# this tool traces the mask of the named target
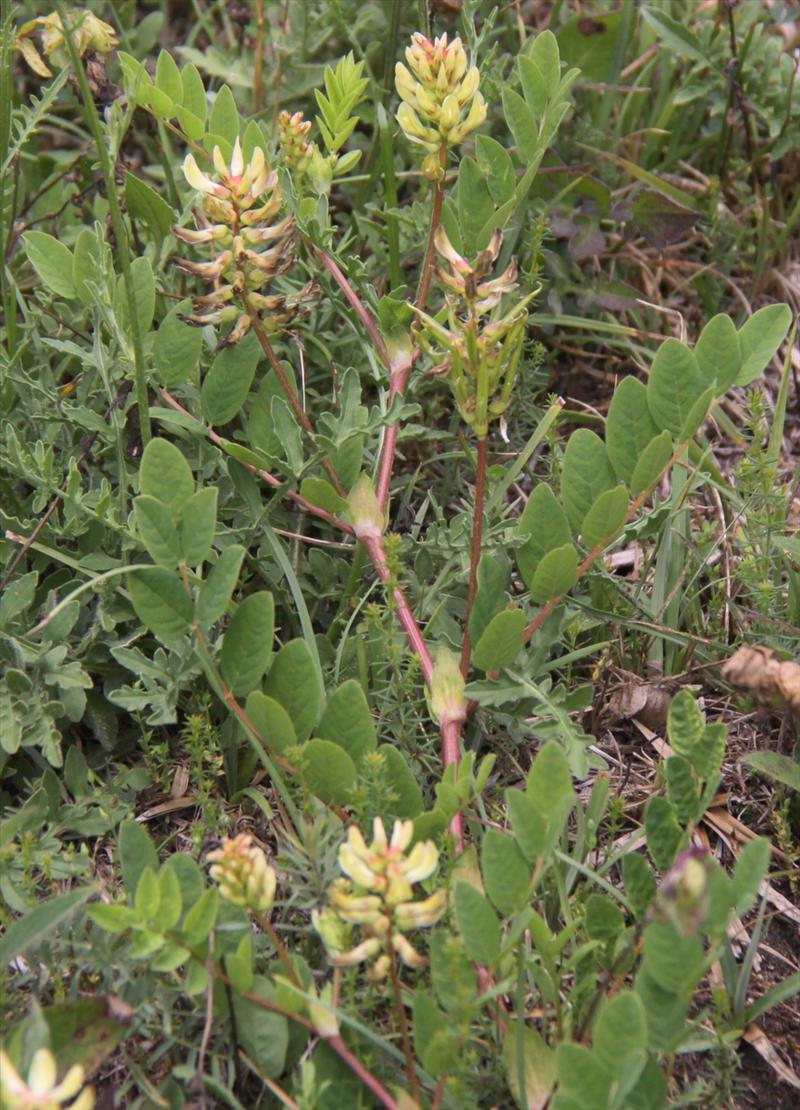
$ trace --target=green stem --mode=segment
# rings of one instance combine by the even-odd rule
[[[64,31],[72,65],[81,93],[85,116],[94,140],[106,189],[109,208],[122,273],[133,345],[134,379],[142,448],[146,447],[152,437],[149,413],[148,391],[143,348],[136,305],[136,299],[131,268],[128,234],[122,216],[114,173],[101,125],[82,62],[78,54],[61,0],[56,0],[56,8]]]
[[[476,469],[476,479],[470,563],[470,572],[460,666],[462,675],[466,679],[469,672],[471,649],[471,639],[469,629],[469,622],[477,590],[477,576],[481,553],[488,450],[488,440],[485,435],[478,439]]]

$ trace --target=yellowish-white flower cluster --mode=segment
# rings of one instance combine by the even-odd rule
[[[417,31],[405,53],[408,66],[397,62],[394,81],[401,101],[396,117],[404,134],[410,141],[423,147],[428,153],[423,164],[424,174],[434,180],[440,180],[444,172],[442,150],[461,142],[485,121],[487,109],[483,96],[478,90],[480,75],[477,66],[468,66],[468,59],[460,38],[456,37],[449,44],[446,32],[433,42]]]
[[[245,299],[271,330],[291,323],[313,292],[312,283],[293,295],[266,295],[260,291],[271,281],[290,267],[295,259],[295,233],[293,216],[278,219],[283,200],[277,173],[269,167],[263,148],[256,147],[246,166],[238,137],[233,148],[230,164],[226,163],[218,146],[214,148],[213,156],[216,178],[202,172],[192,154],[187,155],[182,168],[188,183],[201,194],[201,207],[195,210],[196,229],[174,227],[176,237],[189,245],[213,244],[217,252],[212,262],[198,263],[177,258],[176,266],[213,285],[213,293],[194,299],[195,312],[185,318],[196,325],[236,323],[226,340],[229,345],[238,342],[250,329],[251,317],[243,305]]]
[[[95,1093],[91,1087],[87,1087],[79,1094],[84,1081],[84,1068],[79,1065],[73,1065],[61,1081],[57,1083],[57,1063],[50,1049],[40,1048],[34,1054],[26,1080],[21,1077],[4,1051],[0,1050],[0,1105],[5,1110],[91,1110],[95,1103]]]
[[[53,77],[52,72],[35,46],[33,39],[38,33],[44,55],[59,69],[69,64],[69,53],[64,26],[58,13],[54,12],[44,16],[38,16],[22,25],[15,38],[15,46],[22,54],[30,68],[39,76],[46,78]],[[90,50],[99,53],[106,53],[115,50],[119,43],[114,28],[89,10],[79,9],[67,13],[67,26],[78,54],[81,58]]]
[[[517,264],[514,258],[498,277],[487,280],[499,254],[502,238],[497,230],[486,248],[471,262],[458,253],[440,225],[435,235],[435,246],[441,260],[437,265],[437,277],[450,295],[447,299],[447,327],[422,311],[417,311],[422,321],[420,340],[424,348],[440,362],[431,372],[444,377],[450,385],[461,415],[480,437],[486,436],[490,420],[503,414],[508,407],[524,339],[524,330],[528,315],[527,306],[538,290],[522,298],[502,316],[497,311],[503,297],[517,289]]]
[[[438,852],[432,841],[419,842],[408,852],[413,835],[413,822],[396,821],[389,841],[381,818],[376,818],[373,827],[373,840],[368,846],[357,826],[350,827],[338,855],[339,866],[348,878],[336,879],[330,888],[328,908],[313,914],[314,924],[326,947],[329,960],[334,966],[349,967],[375,959],[368,976],[376,982],[385,978],[391,967],[390,948],[404,965],[414,968],[424,967],[426,960],[404,935],[407,930],[435,925],[446,911],[447,892],[443,887],[422,900],[414,901],[413,886],[433,875],[438,863]],[[352,947],[352,926],[360,928],[361,940]]]
[[[275,872],[268,864],[263,850],[254,844],[251,834],[243,833],[233,838],[224,838],[222,848],[208,854],[208,860],[213,864],[210,870],[211,878],[218,883],[220,895],[227,901],[256,913],[264,913],[270,910],[274,902],[277,880]]]
[[[315,144],[307,140],[312,127],[311,121],[304,120],[302,112],[298,111],[291,115],[286,111],[282,111],[279,116],[279,141],[286,165],[293,173],[302,174],[308,170],[315,152]]]

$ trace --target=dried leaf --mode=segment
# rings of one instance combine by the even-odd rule
[[[749,691],[761,704],[776,709],[788,709],[800,715],[800,664],[790,661],[782,661],[770,649],[762,647],[742,647],[721,666],[721,676],[735,687]]]
[[[754,1048],[770,1066],[773,1070],[783,1081],[796,1089],[800,1091],[800,1079],[790,1067],[782,1060],[774,1046],[765,1033],[756,1024],[750,1024],[744,1034],[744,1040]]]

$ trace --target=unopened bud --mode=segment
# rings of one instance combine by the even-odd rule
[[[462,675],[455,655],[445,645],[439,645],[431,683],[429,698],[431,714],[436,722],[441,725],[456,721],[463,721],[466,716],[466,699],[464,695],[465,681]]]
[[[347,513],[357,539],[380,539],[384,530],[384,514],[381,510],[371,481],[368,475],[363,472],[349,493]]]

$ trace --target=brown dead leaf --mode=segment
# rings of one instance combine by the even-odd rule
[[[609,699],[607,709],[613,721],[635,718],[649,728],[656,730],[662,727],[666,721],[669,699],[667,693],[656,686],[643,682],[631,676],[616,689]]]
[[[721,676],[735,687],[748,691],[763,705],[776,709],[788,709],[800,715],[800,664],[790,661],[782,661],[770,649],[763,647],[742,647],[721,666]]]
[[[744,1034],[744,1040],[756,1050],[782,1080],[794,1088],[800,1091],[800,1079],[790,1067],[782,1060],[775,1047],[765,1033],[755,1024],[750,1024]]]

